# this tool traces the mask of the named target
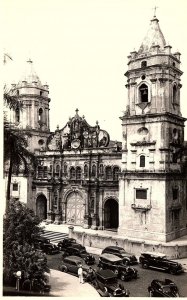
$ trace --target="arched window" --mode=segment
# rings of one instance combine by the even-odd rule
[[[106,179],[108,180],[112,179],[112,170],[110,166],[107,166],[106,169]]]
[[[64,176],[67,176],[67,164],[64,164]]]
[[[145,157],[146,156],[142,155],[140,157],[140,167],[145,167]]]
[[[177,101],[177,88],[175,84],[173,87],[173,103],[176,103]]]
[[[119,174],[119,168],[118,167],[114,167],[113,172],[113,180],[118,180]]]
[[[42,166],[38,166],[38,177],[41,178],[43,177],[43,167]]]
[[[43,173],[44,178],[47,178],[48,173],[48,169],[47,166],[44,166]]]
[[[20,122],[20,111],[18,107],[15,112],[15,120],[16,122]]]
[[[140,96],[140,102],[148,102],[148,86],[147,85],[143,83],[139,88]]]
[[[60,173],[60,166],[58,165],[56,165],[56,173],[59,177]]]
[[[91,172],[92,176],[94,176],[95,178],[96,174],[96,165],[92,165],[92,174]]]
[[[38,117],[39,121],[42,121],[43,117],[43,109],[41,108],[39,109],[39,113]]]
[[[76,179],[81,179],[81,174],[82,172],[81,167],[77,167],[76,170]]]
[[[103,173],[103,164],[100,164],[99,171],[101,176],[102,174],[103,176],[104,171]]]
[[[147,61],[142,61],[141,64],[141,68],[143,68],[147,67]]]
[[[86,165],[84,165],[84,174],[85,178],[88,177],[88,166]]]
[[[75,169],[73,166],[70,170],[70,179],[75,179],[76,175]]]

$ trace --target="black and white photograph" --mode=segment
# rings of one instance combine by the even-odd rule
[[[1,0],[0,7],[2,14],[2,89],[3,93],[2,110],[2,204],[2,267],[1,271],[2,281],[1,296],[16,297],[95,297],[187,297],[187,130],[185,126],[187,119],[187,0]]]

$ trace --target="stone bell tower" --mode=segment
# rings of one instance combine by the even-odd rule
[[[171,51],[172,47],[166,43],[165,39],[159,25],[159,21],[155,15],[151,21],[149,29],[138,51],[132,51],[128,57],[128,71],[124,74],[127,78],[128,100],[126,110],[121,118],[122,122],[123,149],[122,152],[122,170],[119,189],[119,233],[127,237],[154,240],[165,242],[187,234],[186,187],[186,177],[183,173],[182,160],[182,152],[184,144],[184,126],[185,118],[182,117],[180,107],[180,90],[182,86],[180,82],[182,73],[180,69],[180,53]]]
[[[11,122],[13,123],[15,128],[17,128],[28,131],[33,135],[29,139],[29,146],[30,150],[41,150],[41,148],[45,146],[46,139],[49,134],[50,129],[49,118],[49,104],[50,100],[49,95],[49,88],[47,84],[42,84],[38,76],[34,70],[33,63],[30,59],[27,61],[26,68],[24,74],[17,84],[12,84],[12,93],[18,97],[22,104],[22,108],[12,112]]]

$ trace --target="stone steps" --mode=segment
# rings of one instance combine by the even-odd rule
[[[50,242],[55,244],[62,240],[63,240],[63,239],[68,237],[68,234],[66,233],[56,232],[52,231],[44,230],[44,234],[43,232],[42,236],[47,238],[50,239]]]

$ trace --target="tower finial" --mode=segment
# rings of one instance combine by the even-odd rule
[[[154,12],[154,16],[152,17],[156,18],[156,11],[158,7],[156,6],[154,7],[153,8]]]
[[[78,114],[79,110],[78,107],[75,111],[78,116]]]

